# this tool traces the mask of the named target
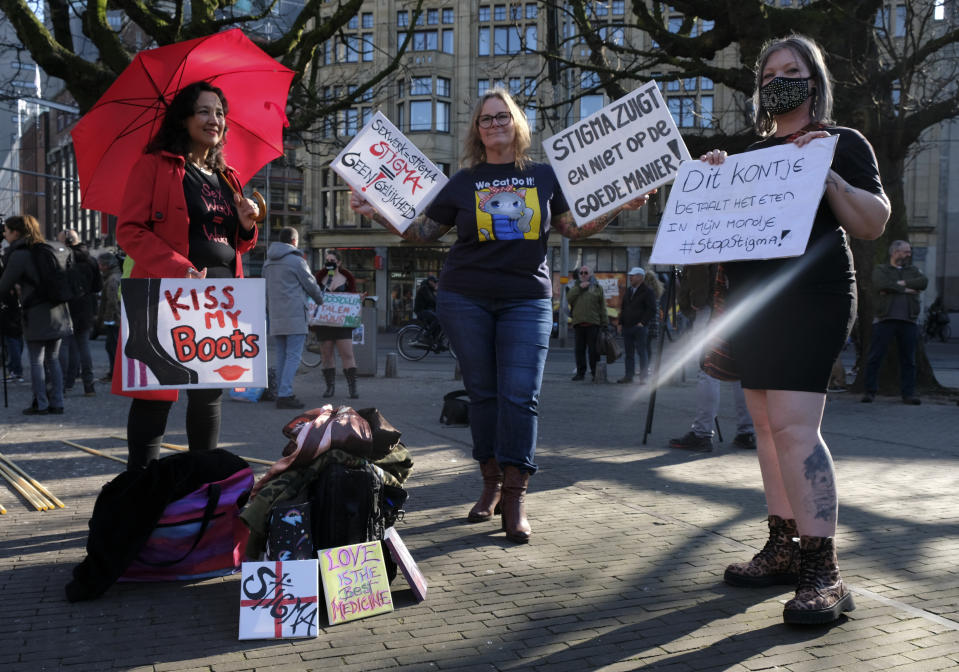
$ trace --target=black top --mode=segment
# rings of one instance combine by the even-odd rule
[[[232,191],[221,175],[201,171],[187,160],[183,185],[189,220],[189,260],[198,269],[207,268],[207,278],[234,278],[236,273],[236,260],[234,244],[238,233],[239,221],[233,201]]]
[[[788,284],[784,292],[806,291],[847,293],[855,281],[853,262],[846,235],[828,204],[828,199],[823,197],[817,211],[805,253],[797,257],[722,263],[729,281],[730,294],[738,294],[741,289],[766,283],[774,276],[796,269],[797,277]],[[875,194],[883,193],[877,162],[871,145],[857,130],[842,127],[828,126],[822,129],[839,137],[831,168],[851,185]],[[760,149],[783,144],[786,138],[770,137],[751,145],[749,149]]]
[[[552,284],[546,256],[551,217],[569,210],[552,168],[545,164],[532,164],[522,172],[512,164],[483,164],[459,171],[450,180],[426,211],[428,217],[441,224],[456,226],[457,237],[441,272],[439,283],[442,289],[472,296],[508,298],[548,298],[552,296]]]

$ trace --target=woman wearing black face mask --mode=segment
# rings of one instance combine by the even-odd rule
[[[768,44],[758,58],[754,98],[756,131],[765,138],[750,148],[757,149],[793,142],[799,147],[831,135],[839,136],[835,154],[805,253],[798,257],[722,264],[729,282],[728,312],[749,300],[756,290],[782,278],[785,287],[767,303],[749,309],[745,320],[732,326],[727,336],[756,429],[758,455],[768,510],[769,542],[751,561],[733,564],[725,570],[725,582],[739,586],[796,585],[796,596],[785,605],[784,620],[790,623],[829,623],[855,606],[840,576],[834,542],[839,505],[832,459],[820,431],[830,370],[845,341],[855,316],[856,294],[854,267],[846,236],[873,240],[881,235],[890,212],[872,148],[857,130],[828,125],[832,102],[831,82],[820,47],[806,37],[794,35]],[[713,165],[724,161],[726,153],[715,149],[700,158]],[[819,191],[795,196],[820,200]]]
[[[352,327],[343,327],[314,326],[310,328],[315,332],[321,347],[322,370],[326,385],[323,397],[332,397],[335,393],[335,367],[334,348],[339,354],[348,386],[349,397],[353,399],[358,398],[356,382],[356,367],[352,344]],[[356,292],[355,278],[349,271],[342,267],[339,253],[335,250],[328,250],[324,256],[325,260],[323,269],[316,273],[317,280],[325,292]]]

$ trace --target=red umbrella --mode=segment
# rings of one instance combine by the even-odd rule
[[[118,215],[129,173],[160,125],[166,106],[180,88],[198,80],[205,80],[223,91],[230,106],[226,119],[228,128],[224,150],[225,160],[237,171],[241,184],[245,184],[265,164],[283,154],[282,129],[288,125],[285,110],[288,93],[294,73],[261,50],[237,28],[221,33],[140,52],[100,99],[75,126],[72,133],[80,183],[83,207]]]

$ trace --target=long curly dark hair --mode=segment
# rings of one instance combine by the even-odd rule
[[[191,140],[184,122],[195,113],[195,106],[202,92],[212,92],[218,97],[222,105],[224,114],[228,113],[228,103],[221,89],[201,80],[190,84],[181,89],[169,103],[158,131],[146,146],[145,153],[155,153],[161,151],[167,151],[187,158],[190,150]],[[226,167],[223,152],[228,127],[224,125],[224,131],[219,143],[207,153],[205,165],[211,170],[220,171]]]

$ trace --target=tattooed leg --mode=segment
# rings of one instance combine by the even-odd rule
[[[803,510],[815,520],[820,520],[832,526],[836,524],[838,504],[834,467],[831,457],[825,445],[820,442],[815,445],[810,454],[803,462],[806,495],[803,499]]]

